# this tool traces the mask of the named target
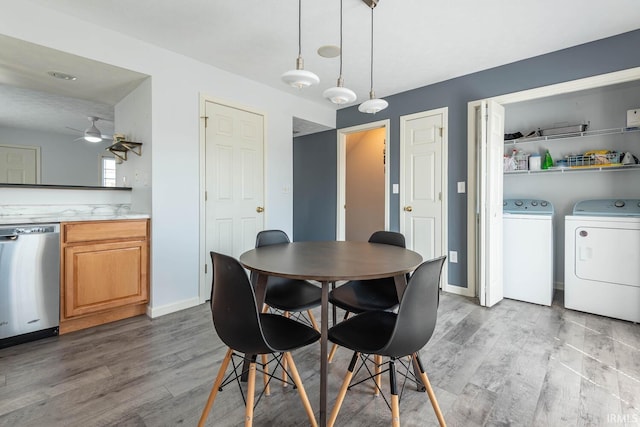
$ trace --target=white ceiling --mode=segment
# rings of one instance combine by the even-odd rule
[[[381,0],[375,11],[375,90],[379,98],[456,77],[640,28],[640,9],[636,0],[535,0],[487,0],[428,1],[424,0]],[[339,58],[321,58],[315,51],[322,45],[339,44],[339,1],[302,1],[302,55],[305,60],[305,68],[319,74],[320,86],[300,91],[285,86],[279,79],[282,73],[295,67],[297,52],[297,0],[268,1],[176,0],[55,0],[25,0],[131,36],[316,102],[332,105],[322,98],[322,91],[335,85],[338,74]],[[343,71],[345,86],[355,90],[359,103],[367,99],[369,90],[370,10],[361,0],[344,0]]]

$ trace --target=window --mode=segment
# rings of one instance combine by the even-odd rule
[[[102,185],[106,187],[116,187],[116,162],[115,158],[111,157],[102,157]]]

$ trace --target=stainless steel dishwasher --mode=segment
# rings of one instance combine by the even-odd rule
[[[30,224],[22,225],[0,226],[0,348],[44,337],[58,334],[60,293],[60,231],[59,224]]]

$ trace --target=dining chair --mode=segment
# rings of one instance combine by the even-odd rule
[[[298,320],[305,321],[319,331],[318,325],[311,309],[321,306],[321,288],[305,280],[300,280],[270,276],[267,282],[265,298],[265,305],[271,308],[283,312],[286,317],[291,313],[296,313],[307,312],[308,320],[301,318]],[[290,243],[289,238],[285,232],[280,230],[264,230],[257,233],[255,248],[278,244],[286,244]],[[257,273],[252,271],[251,276],[252,283],[255,283]]]
[[[255,293],[243,267],[236,259],[219,253],[211,252],[214,269],[214,284],[212,288],[211,305],[214,327],[219,337],[228,347],[198,424],[203,427],[225,377],[228,365],[233,360],[244,360],[246,354],[250,358],[245,405],[245,426],[252,426],[253,420],[256,367],[256,355],[265,355],[260,366],[264,375],[269,377],[265,382],[265,391],[268,396],[268,383],[273,377],[268,371],[269,362],[281,367],[284,360],[288,364],[287,374],[295,385],[312,427],[318,425],[290,351],[312,344],[320,339],[320,334],[313,328],[280,315],[259,312],[256,303]],[[237,371],[238,364],[233,361],[233,379],[239,380],[242,374]],[[271,361],[266,361],[266,355],[272,355]]]
[[[329,292],[329,302],[345,311],[344,320],[348,318],[351,312],[355,314],[376,310],[391,310],[397,307],[398,303],[398,296],[393,276],[388,278],[366,280],[353,280],[341,285]],[[368,241],[371,243],[378,243],[392,245],[404,248],[406,247],[404,235],[398,232],[386,231],[376,231],[370,237]],[[338,346],[334,344],[329,353],[328,359],[331,363]]]
[[[413,363],[418,369],[417,375],[424,386],[427,392],[437,418],[441,427],[446,424],[418,353],[429,342],[435,328],[439,301],[439,285],[442,268],[446,257],[442,256],[422,263],[411,276],[396,313],[382,310],[365,312],[344,321],[329,329],[328,336],[331,341],[354,352],[327,425],[333,426],[350,384],[359,358],[361,362],[360,370],[366,363],[370,354],[389,358],[385,372],[389,371],[390,403],[385,399],[392,412],[392,426],[399,427],[400,423],[398,388],[396,382],[396,362],[406,369],[401,375],[406,379],[411,379],[410,367]],[[370,378],[379,377],[383,372],[372,374],[369,369]],[[409,355],[411,362],[407,363],[402,359]]]

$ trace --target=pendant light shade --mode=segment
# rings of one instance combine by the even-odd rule
[[[298,89],[302,89],[319,83],[320,79],[317,75],[310,71],[304,70],[304,61],[301,55],[301,0],[299,0],[298,33],[298,56],[296,60],[296,69],[285,72],[281,77],[282,81],[289,85]]]
[[[372,3],[370,6],[371,10],[371,59],[370,76],[371,86],[369,96],[370,94],[370,99],[362,103],[358,108],[359,111],[363,113],[374,114],[388,107],[388,102],[382,99],[376,98],[373,86],[373,67],[374,45],[374,10],[376,3]]]
[[[343,10],[343,1],[340,0],[340,56],[339,54],[340,62],[340,68],[336,86],[328,89],[323,92],[323,96],[332,102],[339,105],[354,102],[357,98],[356,94],[351,90],[344,87],[344,82],[342,74],[342,59],[343,49],[342,38],[343,26],[342,22]]]

